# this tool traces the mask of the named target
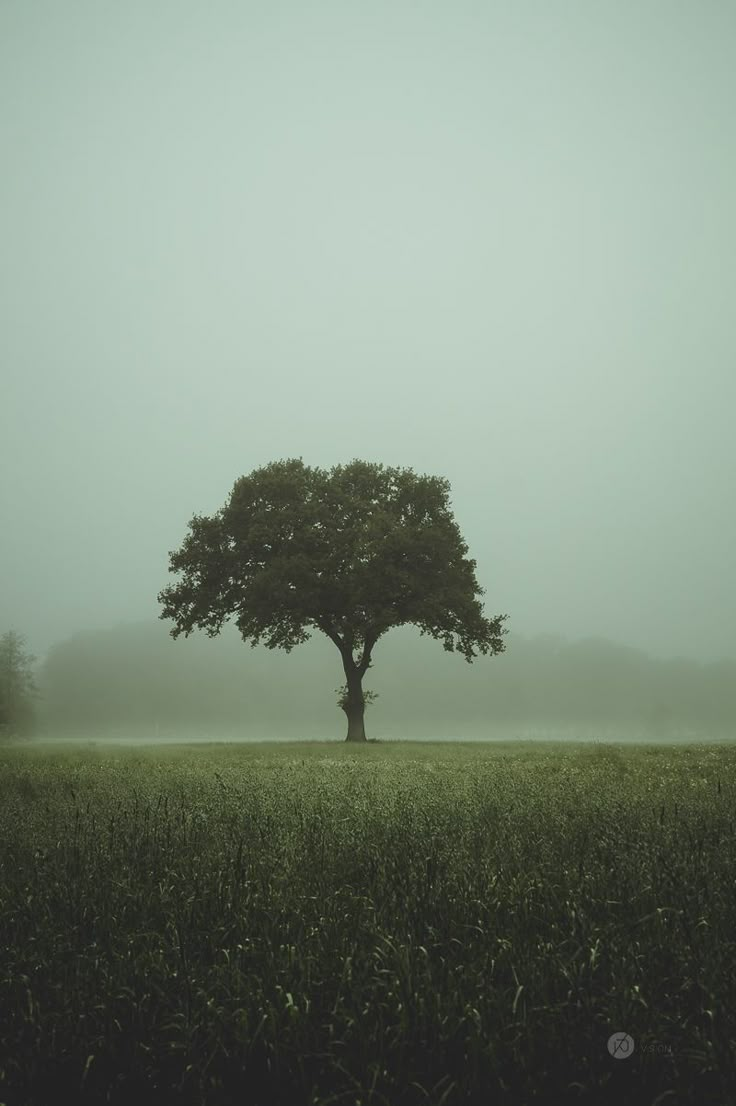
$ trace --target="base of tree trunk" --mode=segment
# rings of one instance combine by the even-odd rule
[[[346,711],[348,722],[348,728],[346,741],[353,742],[365,742],[366,738],[364,722],[364,709],[357,709],[353,711]]]

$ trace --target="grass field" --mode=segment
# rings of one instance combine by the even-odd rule
[[[10,1106],[189,1104],[208,1106],[477,1106],[560,1103],[730,1103],[736,1101],[736,747],[532,744],[280,744],[135,748],[44,747],[0,750],[0,1102]],[[615,1058],[606,1043],[618,1031],[632,1036],[633,1053],[617,1037]]]

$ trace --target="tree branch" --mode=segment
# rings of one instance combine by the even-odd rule
[[[324,619],[315,619],[315,624],[336,646],[342,655],[346,648],[345,644],[333,627]]]
[[[378,631],[373,630],[366,633],[361,657],[360,663],[357,667],[362,677],[370,666],[372,650],[380,635]]]

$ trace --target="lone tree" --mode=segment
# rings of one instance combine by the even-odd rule
[[[12,629],[0,636],[0,735],[7,736],[26,734],[33,728],[33,708],[32,701],[37,693],[33,672],[35,657],[27,652],[25,637]]]
[[[475,570],[449,506],[449,483],[444,479],[357,460],[325,470],[306,466],[299,458],[269,464],[236,481],[226,505],[211,517],[195,515],[180,549],[169,554],[169,570],[182,578],[159,593],[163,618],[176,622],[170,636],[188,635],[198,627],[214,638],[232,616],[244,641],[288,651],[309,639],[311,628],[323,632],[339,649],[346,680],[338,701],[348,718],[347,741],[365,741],[364,710],[373,695],[361,687],[377,641],[391,628],[409,623],[442,642],[445,650],[461,652],[469,663],[477,654],[502,653],[505,615],[484,618]]]

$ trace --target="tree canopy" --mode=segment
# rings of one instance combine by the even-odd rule
[[[413,624],[471,662],[477,655],[502,653],[505,615],[484,617],[474,563],[451,512],[447,480],[359,460],[327,470],[306,466],[300,458],[271,463],[236,481],[226,505],[211,516],[194,515],[181,548],[170,553],[169,570],[182,578],[159,593],[163,617],[174,619],[173,638],[200,628],[215,637],[227,619],[233,618],[244,641],[287,650],[307,640],[316,628],[339,648],[347,681],[344,705],[352,731],[362,740],[364,697],[361,683],[377,641],[392,627]]]

